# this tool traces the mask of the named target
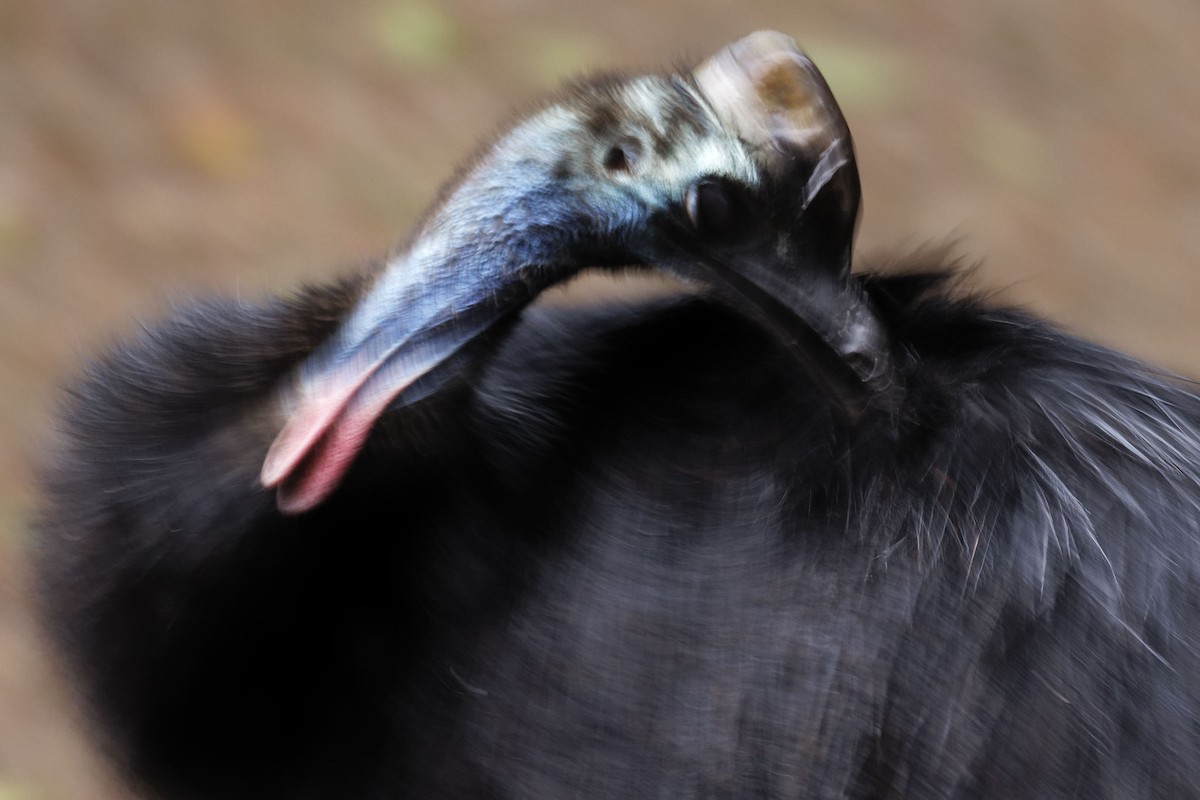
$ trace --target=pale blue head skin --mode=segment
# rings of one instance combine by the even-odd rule
[[[261,479],[266,487],[279,487],[279,505],[287,513],[299,513],[318,504],[335,487],[379,415],[391,405],[417,400],[439,386],[429,373],[454,362],[463,347],[532,300],[539,292],[586,267],[649,263],[701,283],[715,275],[690,246],[688,224],[701,228],[695,189],[705,181],[755,189],[787,178],[801,195],[816,193],[852,156],[843,119],[832,100],[801,93],[788,99],[805,108],[781,110],[754,93],[763,56],[787,60],[789,81],[807,81],[811,66],[790,40],[777,34],[755,34],[716,55],[691,74],[652,76],[582,85],[518,124],[487,149],[418,228],[405,249],[389,261],[335,335],[308,359],[279,398],[287,422],[265,459]],[[771,236],[771,259],[786,260],[794,230],[789,221]],[[811,196],[798,203],[801,214]]]
[[[758,182],[758,170],[746,145],[720,122],[699,90],[684,80],[646,76],[615,86],[589,89],[540,111],[504,136],[479,159],[416,234],[408,248],[392,259],[328,350],[344,356],[366,347],[374,353],[376,341],[385,351],[398,345],[396,324],[419,335],[451,321],[458,323],[477,305],[527,290],[530,296],[582,268],[599,264],[640,263],[654,255],[649,244],[642,242],[652,217],[682,205],[688,188],[703,177],[722,177],[748,186]],[[619,120],[603,131],[590,130],[597,103],[612,107]],[[639,153],[615,167],[604,164],[614,147]],[[687,122],[666,130],[666,119],[685,115]],[[669,143],[665,153],[654,147],[655,140]]]

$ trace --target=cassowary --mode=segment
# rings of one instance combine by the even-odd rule
[[[847,129],[824,83],[786,38],[756,33],[687,74],[582,84],[488,147],[416,231],[405,250],[377,273],[257,305],[215,300],[182,312],[93,364],[65,407],[61,441],[46,471],[38,563],[44,615],[108,750],[142,787],[165,798],[1062,798],[1200,797],[1200,398],[1188,387],[1127,357],[1068,336],[1029,316],[965,297],[942,271],[888,277],[848,272],[860,191]],[[523,305],[583,266],[650,263],[707,291],[587,309]]]

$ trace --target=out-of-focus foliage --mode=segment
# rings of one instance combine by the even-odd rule
[[[613,63],[612,49],[607,47],[602,40],[582,32],[545,31],[534,28],[523,34],[523,45],[520,49],[524,70],[533,84],[553,87],[568,78],[606,67]]]
[[[904,51],[890,51],[881,47],[872,48],[840,41],[821,41],[805,42],[805,49],[821,70],[845,111],[878,109],[885,107],[900,108],[917,94],[917,71]]]
[[[0,800],[45,800],[45,795],[25,785],[21,785],[6,782],[0,779]]]
[[[383,51],[404,65],[434,66],[451,61],[463,46],[462,37],[456,18],[446,9],[435,3],[418,0],[406,0],[402,2],[381,2],[371,17],[373,33]]]
[[[252,121],[224,98],[215,94],[183,98],[171,115],[170,135],[172,145],[182,159],[203,174],[216,178],[233,178],[243,173],[250,166],[256,145],[256,136]]]

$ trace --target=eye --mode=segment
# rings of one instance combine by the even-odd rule
[[[745,205],[739,191],[730,183],[714,179],[704,179],[689,186],[684,199],[685,210],[689,220],[697,231],[706,235],[724,238],[732,237],[745,223]]]
[[[639,141],[631,137],[627,137],[619,140],[611,145],[602,158],[602,164],[605,169],[611,172],[630,172],[635,168],[642,154],[642,147]]]

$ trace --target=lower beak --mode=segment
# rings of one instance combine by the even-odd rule
[[[772,252],[743,253],[731,261],[712,255],[701,261],[718,293],[729,298],[740,309],[770,332],[798,361],[829,400],[835,412],[848,424],[857,423],[870,405],[879,403],[894,381],[889,368],[888,343],[881,326],[859,282],[850,275],[834,275],[822,269],[803,270],[803,265]],[[800,279],[794,279],[799,271],[804,273]]]

